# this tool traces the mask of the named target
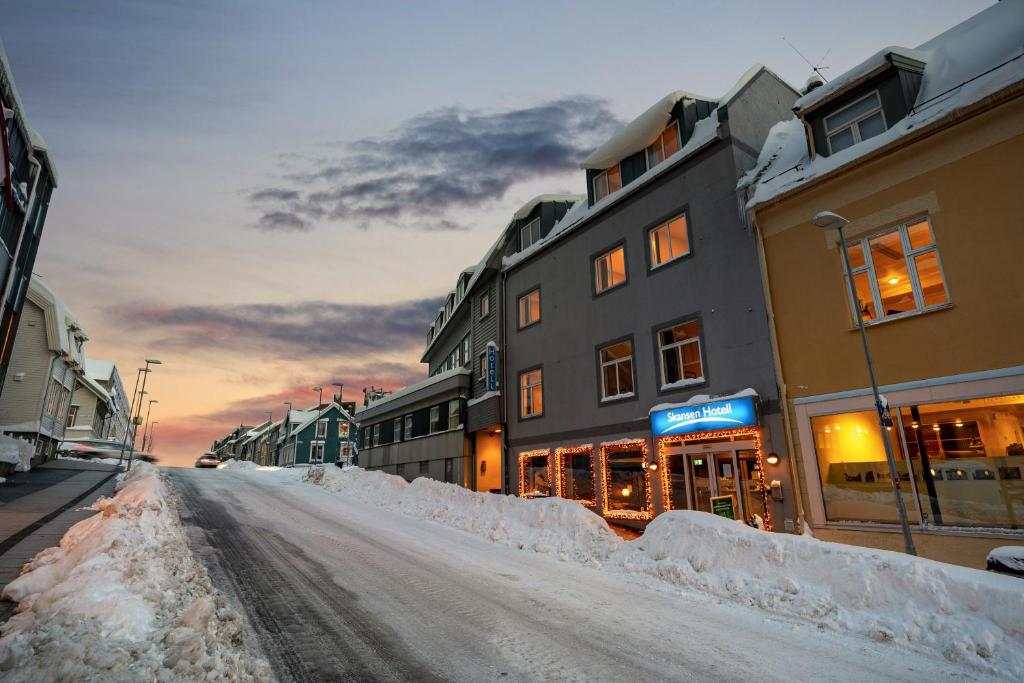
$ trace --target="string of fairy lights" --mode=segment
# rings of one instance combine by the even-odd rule
[[[572,498],[577,502],[588,507],[595,507],[597,486],[596,473],[593,461],[593,444],[586,444],[569,447],[560,447],[555,449],[556,475],[556,495],[560,497],[566,497],[567,488],[566,483],[567,476],[565,463],[567,458],[571,458],[577,455],[586,454],[590,460],[590,472],[592,484],[592,489],[595,493],[595,499]]]
[[[615,519],[647,521],[653,518],[653,506],[651,490],[650,473],[647,463],[648,446],[646,439],[631,439],[601,445],[600,450],[601,470],[604,475],[602,479],[602,513],[606,518]],[[641,510],[613,509],[609,508],[609,488],[611,472],[607,465],[609,455],[619,453],[636,453],[640,454],[644,479],[644,493],[645,503]]]

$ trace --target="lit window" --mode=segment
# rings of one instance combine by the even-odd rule
[[[680,149],[680,143],[679,132],[677,122],[673,122],[663,130],[658,139],[647,148],[647,154],[648,170],[659,164]]]
[[[349,421],[342,419],[338,423],[338,436],[344,438],[349,436]]]
[[[525,249],[539,240],[541,235],[540,228],[541,226],[539,217],[538,217],[520,229],[520,237],[521,249]]]
[[[698,320],[691,320],[658,331],[658,340],[661,369],[662,390],[702,382],[704,378],[701,356],[700,339],[700,324]]]
[[[460,406],[460,402],[457,398],[449,402],[449,416],[448,429],[456,429],[461,423]]]
[[[489,315],[489,290],[481,295],[479,299],[479,318],[482,319]]]
[[[328,424],[328,420],[324,419],[325,420],[318,420],[316,424],[315,433],[315,438],[321,439],[326,437]]]
[[[876,91],[845,107],[834,114],[825,118],[824,123],[828,147],[832,155],[857,143],[875,136],[886,130],[886,125],[880,102],[878,92]]]
[[[650,239],[651,269],[655,268],[690,253],[687,229],[687,219],[685,213],[665,223],[654,228],[650,232]]]
[[[520,495],[526,497],[549,496],[551,491],[550,456],[547,451],[532,451],[525,453],[521,453],[519,457],[520,465]]]
[[[430,433],[434,433],[441,430],[440,413],[440,406],[434,406],[430,408]]]
[[[595,203],[599,201],[606,196],[621,189],[621,176],[619,163],[595,176],[593,181],[594,199]]]
[[[648,492],[648,472],[642,450],[628,450],[619,452],[610,452],[605,457],[605,485],[607,494],[605,504],[606,510],[613,513],[619,511],[638,513],[649,513]]]
[[[856,240],[848,244],[848,252],[854,281],[856,302],[854,309],[868,322],[924,311],[948,303],[949,299],[937,250],[930,225],[926,218],[888,230],[881,234]]]
[[[626,279],[625,252],[623,246],[619,246],[595,259],[595,280],[596,292],[600,293],[625,283]]]
[[[627,340],[611,345],[600,350],[601,377],[602,387],[602,400],[610,400],[634,396],[633,363],[631,342]]]
[[[521,417],[525,418],[543,415],[542,369],[536,369],[520,373],[520,399]]]
[[[566,449],[557,449],[560,495],[565,498],[579,501],[586,505],[592,505],[596,502],[593,452],[591,447],[579,447]]]
[[[519,297],[518,302],[518,325],[520,329],[533,324],[539,321],[541,316],[540,303],[540,290],[536,289]]]
[[[69,410],[66,423],[66,427],[74,427],[76,419],[79,409],[79,405],[72,405]]]

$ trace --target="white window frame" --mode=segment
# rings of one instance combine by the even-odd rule
[[[380,431],[381,423],[376,423],[378,424],[373,425],[372,438],[372,446],[380,446]]]
[[[80,405],[72,404],[69,408],[65,424],[66,428],[70,428],[75,426],[75,422],[77,418],[78,412],[80,409]],[[100,414],[97,410],[96,415]],[[95,415],[94,420],[95,422]]]
[[[872,303],[878,315],[873,320],[865,320],[864,324],[868,326],[941,309],[951,305],[950,293],[938,249],[934,230],[929,218],[926,214],[904,222],[872,233],[847,240],[847,249],[859,245],[864,257],[864,264],[850,270],[854,277],[866,272],[872,296]],[[884,311],[878,286],[877,277],[870,248],[870,240],[898,231],[915,305],[913,310],[891,315],[883,315]],[[941,303],[925,306],[916,266],[916,257],[934,251],[945,294],[945,301]],[[909,227],[922,222],[926,223],[931,234],[931,244],[911,250]],[[846,274],[845,262],[842,268],[847,293],[852,325],[857,325],[857,316],[861,315],[856,292],[850,290],[849,278]]]
[[[393,442],[397,443],[403,441],[402,434],[403,419],[401,417],[397,417],[393,419]]]
[[[347,438],[349,435],[350,429],[348,420],[343,419],[339,419],[338,424],[338,438]]]
[[[625,285],[628,281],[628,269],[626,261],[625,244],[619,244],[600,255],[594,258],[594,279],[595,293],[600,294]],[[623,258],[623,278],[620,282],[612,283],[611,256],[616,252],[622,250]],[[606,271],[608,278],[608,285],[604,287],[601,286],[601,271],[602,263],[607,260]]]
[[[600,201],[605,197],[621,189],[621,164],[617,163],[595,175],[592,184],[595,204]],[[618,169],[619,177],[620,187],[612,191],[608,182],[609,172],[614,169]],[[599,182],[603,184],[603,192],[598,192]]]
[[[439,412],[440,406],[436,405],[430,408],[429,415],[429,433],[432,434],[442,431],[441,428],[440,416]]]
[[[524,419],[542,416],[544,414],[543,405],[543,368],[533,368],[519,373],[520,409],[520,418]],[[529,411],[533,406],[533,388],[540,386],[542,401],[542,407],[540,411]],[[524,385],[523,380],[529,375],[534,372],[539,373],[539,382]]]
[[[413,418],[412,414],[406,414],[404,417],[404,432],[406,436],[406,439],[412,438],[413,428]]]
[[[658,361],[662,386],[673,384],[686,380],[688,378],[682,377],[670,383],[667,378],[665,364],[665,353],[670,350],[676,352],[681,373],[683,373],[684,365],[682,347],[689,344],[696,344],[701,366],[701,376],[690,380],[695,384],[705,380],[705,370],[702,352],[700,334],[700,321],[696,319],[682,321],[659,328],[656,333],[656,339],[659,351]],[[663,345],[661,336],[664,331],[685,325],[691,322],[698,322],[698,334],[693,337],[689,337],[682,340]]]
[[[859,123],[877,113],[881,112],[884,130],[889,128],[881,102],[879,90],[873,91],[822,118],[822,125],[830,155],[834,153],[832,149],[832,137],[852,127],[854,141],[852,146],[861,142]],[[873,96],[876,100],[877,106],[854,119],[833,130],[828,128],[828,119],[833,117]]]
[[[676,137],[678,145],[677,151],[682,148],[681,131],[679,127],[679,120],[677,119],[661,130],[657,140],[646,148],[645,153],[645,160],[648,171],[664,161],[671,155],[665,154],[664,141],[665,132],[670,128],[674,127],[676,131]],[[653,164],[651,162],[651,152],[656,149],[661,151],[661,160]]]
[[[478,316],[480,320],[484,319],[489,315],[490,311],[489,300],[490,302],[490,290],[488,289],[479,297],[478,308],[479,314]]]
[[[598,351],[598,357],[601,380],[601,401],[612,401],[635,396],[635,380],[633,358],[633,345],[631,339],[625,339],[602,346]],[[617,366],[625,363],[629,364],[631,382],[633,386],[632,391],[622,392],[620,387],[616,387],[618,391],[614,394],[609,394],[606,384],[605,368],[613,366]],[[623,343],[628,344],[629,348],[629,356],[605,361],[603,356],[606,350]],[[616,367],[616,383],[618,386],[618,371]]]
[[[471,354],[472,340],[472,333],[468,332],[463,338],[461,342],[461,364],[465,366],[470,366],[472,362]]]
[[[539,216],[520,228],[520,249],[523,250],[540,240],[540,230],[541,226]]]
[[[541,318],[541,299],[540,288],[537,287],[523,294],[517,298],[517,316],[518,328],[520,330],[540,322]],[[535,292],[537,296],[536,318],[531,318],[528,320],[524,320],[524,311],[522,302],[525,300],[529,303],[529,299]],[[532,312],[532,306],[527,305],[526,312]]]
[[[456,429],[461,423],[460,407],[461,408],[459,399],[453,399],[449,401],[448,408],[448,429]]]
[[[315,431],[315,439],[326,439],[329,419],[319,419],[316,424]]]
[[[652,228],[648,232],[648,246],[650,257],[650,270],[655,270],[676,260],[692,253],[692,248],[690,242],[688,213],[684,211],[670,219]],[[686,239],[686,251],[679,254],[672,253],[672,243],[671,224],[681,218],[685,221],[683,228]],[[665,230],[667,239],[666,241],[670,253],[669,257],[659,262],[655,261],[655,244],[653,238],[655,233],[661,229]]]
[[[324,462],[325,446],[325,441],[314,441],[310,443],[309,452],[309,464],[321,464]],[[319,458],[314,458],[314,452],[318,450],[319,454]]]

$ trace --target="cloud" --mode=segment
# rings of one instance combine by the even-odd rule
[[[113,319],[127,327],[145,326],[165,345],[191,349],[206,348],[227,348],[278,356],[284,354],[294,358],[353,356],[378,352],[383,348],[398,350],[413,348],[425,344],[425,331],[442,303],[440,297],[378,305],[348,304],[319,301],[303,301],[290,304],[255,304],[160,307],[154,306],[124,306],[107,311]]]
[[[375,220],[419,229],[436,230],[462,229],[462,224],[443,214],[468,208],[478,208],[502,199],[513,185],[540,177],[576,171],[578,162],[621,124],[603,99],[577,95],[530,107],[495,112],[461,107],[448,107],[426,112],[408,120],[384,137],[359,139],[343,146],[339,155],[307,160],[306,165],[285,177],[292,187],[270,187],[250,193],[250,203],[260,214],[255,226],[267,230],[304,230],[321,221],[341,222],[364,229]],[[432,220],[420,219],[426,213]]]

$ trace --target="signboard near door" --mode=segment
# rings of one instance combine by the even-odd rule
[[[736,520],[736,503],[734,495],[724,495],[722,496],[716,496],[711,498],[711,510],[713,514],[733,520]]]

